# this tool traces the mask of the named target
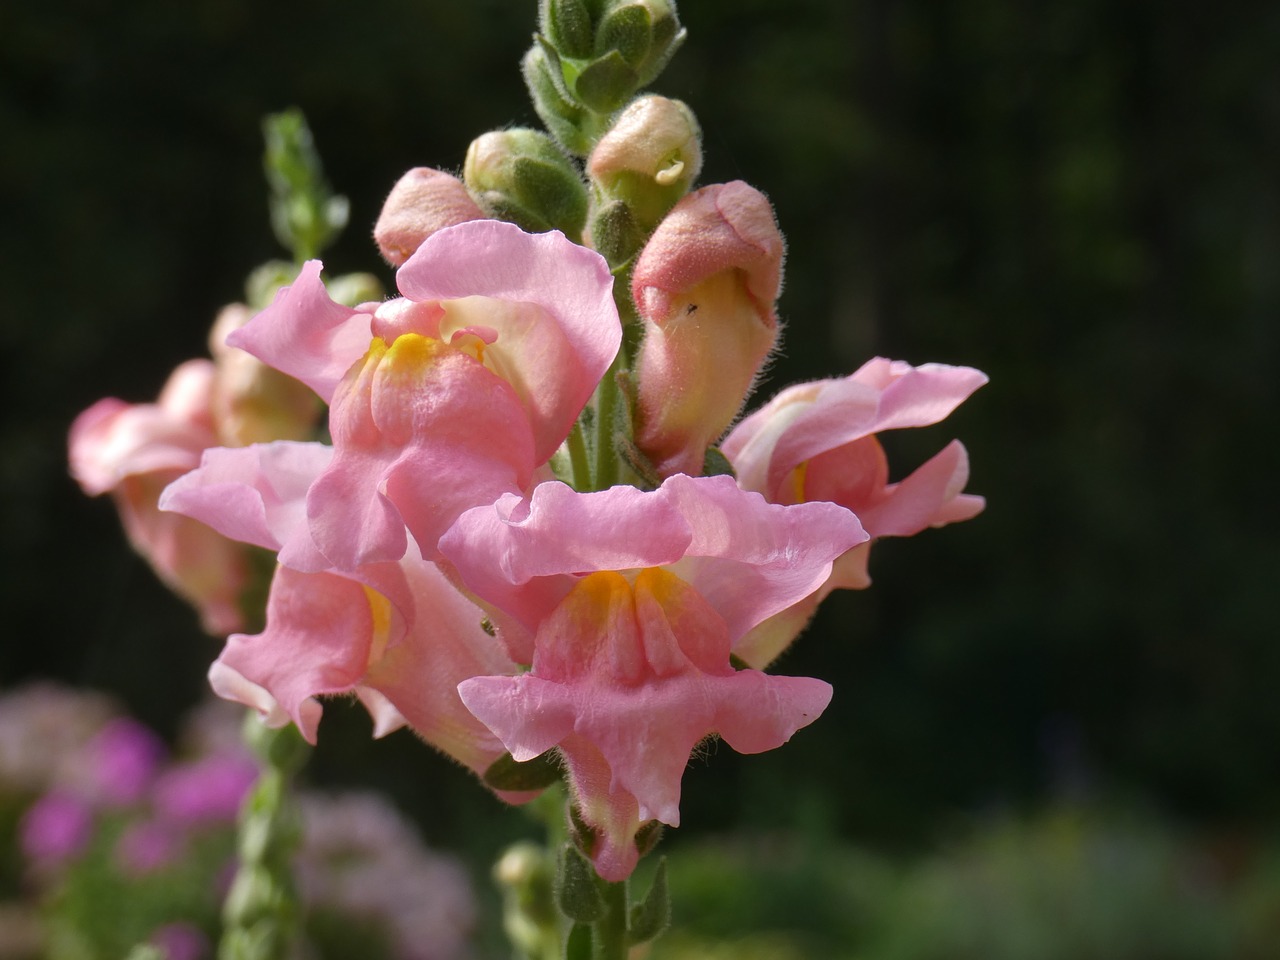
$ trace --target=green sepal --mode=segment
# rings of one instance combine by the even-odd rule
[[[726,475],[736,478],[736,472],[731,463],[718,446],[713,445],[708,447],[705,453],[702,474],[704,476],[713,476]]]
[[[596,32],[596,55],[603,55],[615,49],[631,67],[637,70],[641,67],[649,53],[652,45],[652,20],[649,10],[641,4],[630,4],[614,8],[605,16]]]
[[[593,951],[593,942],[592,927],[588,924],[574,922],[566,939],[565,954],[566,960],[591,960]]]
[[[638,854],[642,858],[649,854],[656,846],[664,834],[665,826],[660,820],[650,820],[641,824],[634,837],[634,841]]]
[[[643,490],[655,490],[662,484],[662,478],[650,460],[636,445],[629,436],[619,432],[615,439],[616,450],[623,463],[632,471],[640,482],[638,486]]]
[[[484,784],[497,791],[520,792],[542,790],[561,779],[561,769],[555,751],[548,751],[531,760],[522,762],[515,761],[509,753],[505,753],[487,768],[482,777]]]
[[[591,56],[593,32],[590,13],[583,0],[543,0],[540,4],[539,22],[542,33],[561,55],[578,58],[585,58]]]
[[[628,925],[628,940],[634,944],[643,943],[656,938],[670,926],[671,910],[670,898],[667,880],[666,857],[660,860],[652,882],[643,901],[631,907]]]
[[[579,850],[590,858],[594,853],[599,840],[595,829],[584,820],[576,803],[570,803],[568,810],[568,822],[570,838]]]
[[[654,26],[653,47],[660,52],[640,72],[639,87],[647,86],[663,71],[674,55],[683,44],[687,36],[687,31],[680,27],[667,41],[663,35],[677,30],[676,22],[672,19],[658,21]]]
[[[588,64],[578,75],[574,84],[575,97],[591,110],[601,114],[609,114],[621,108],[631,97],[639,86],[639,75],[626,61],[618,50],[613,50]]]
[[[605,905],[598,890],[596,873],[592,865],[572,843],[566,843],[562,849],[556,880],[556,900],[562,912],[571,920],[587,923],[595,922],[605,915]]]
[[[522,72],[536,112],[549,132],[566,150],[577,156],[586,156],[594,143],[585,131],[587,124],[587,112],[582,106],[573,102],[561,88],[564,82],[557,59],[554,65],[550,62],[543,46],[535,44],[526,54],[522,62]]]

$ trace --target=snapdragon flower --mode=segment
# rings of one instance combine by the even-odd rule
[[[823,712],[832,692],[824,681],[734,669],[734,645],[757,624],[817,589],[830,573],[832,560],[867,537],[853,514],[830,503],[780,507],[742,490],[728,477],[692,478],[678,474],[650,493],[624,486],[582,495],[559,483],[541,484],[527,500],[512,494],[464,513],[441,541],[441,549],[470,591],[511,616],[515,629],[505,631],[514,659],[532,664],[523,675],[475,676],[460,683],[459,692],[468,709],[496,734],[516,761],[527,761],[555,748],[562,758],[581,818],[595,833],[590,850],[600,877],[618,881],[631,873],[639,857],[635,835],[651,819],[678,826],[680,777],[697,742],[716,733],[738,752],[755,753],[778,747]]]
[[[933,364],[917,366],[875,357],[849,377],[792,385],[740,422],[720,445],[745,489],[758,491],[773,503],[834,502],[856,513],[871,539],[839,557],[829,578],[820,590],[757,628],[741,647],[743,659],[762,668],[778,656],[807,623],[821,601],[835,588],[861,589],[871,585],[867,567],[871,541],[886,536],[902,537],[976,516],[986,504],[982,497],[963,492],[969,473],[967,451],[955,440],[902,480],[890,483],[888,461],[877,435],[885,430],[927,426],[942,421],[988,379],[973,368]]]
[[[398,560],[407,553],[410,534],[428,559],[434,558],[437,539],[463,510],[510,492],[522,492],[548,472],[539,473],[563,441],[617,351],[622,336],[607,266],[598,255],[554,233],[531,235],[508,223],[478,219],[432,233],[396,274],[403,298],[351,309],[330,300],[319,277],[319,261],[309,261],[294,284],[280,291],[272,305],[231,336],[228,341],[311,386],[329,405],[333,456],[306,493],[306,524],[286,546],[285,559],[319,552],[325,562],[303,568],[351,571],[364,564]]]

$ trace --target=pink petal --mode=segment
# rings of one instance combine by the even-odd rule
[[[326,402],[330,402],[337,386],[347,371],[367,350],[370,339],[370,314],[363,310],[354,310],[332,301],[320,277],[322,265],[317,259],[306,262],[294,283],[278,291],[272,304],[226,338],[229,345],[245,350],[270,366],[307,384]]]
[[[335,395],[330,419],[336,451],[333,462],[308,492],[307,509],[312,537],[321,551],[338,569],[351,570],[366,563],[398,560],[406,551],[406,525],[427,557],[434,557],[439,538],[460,513],[477,503],[492,502],[505,492],[523,490],[533,477],[534,457],[526,419],[510,387],[473,358],[434,339],[408,333],[397,338],[389,348],[376,339],[364,363],[354,369]]]
[[[103,399],[80,414],[73,423],[69,435],[69,458],[72,474],[88,495],[96,496],[114,489],[125,477],[163,471],[185,471],[195,466],[203,449],[217,443],[207,416],[214,366],[207,360],[192,360],[179,366],[172,374],[163,393],[164,403],[132,405],[113,398]]]
[[[309,487],[332,460],[332,449],[319,443],[279,442],[239,448],[213,448],[204,452],[199,467],[174,481],[162,492],[158,507],[200,520],[228,538],[281,552],[281,562],[300,570],[318,572],[329,566],[313,545],[306,520],[305,498]]]
[[[503,221],[475,220],[432,233],[397,273],[398,288],[411,300],[444,300],[449,319],[441,328],[446,339],[454,330],[480,325],[497,331],[491,361],[519,396],[534,430],[536,460],[544,463],[559,446],[614,357],[621,342],[621,327],[612,295],[612,277],[604,260],[595,252],[572,243],[557,232],[530,235]]]
[[[660,323],[669,315],[672,297],[725,270],[742,270],[747,289],[769,324],[777,323],[772,307],[780,289],[784,245],[769,203],[759,191],[740,180],[699,189],[681,199],[655,231],[637,261],[633,272],[632,291],[643,318]]]

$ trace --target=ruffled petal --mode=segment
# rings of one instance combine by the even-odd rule
[[[545,462],[560,445],[614,357],[621,342],[621,326],[612,295],[612,277],[604,260],[595,252],[570,242],[560,233],[527,234],[510,223],[478,219],[443,229],[428,237],[397,273],[398,288],[410,300],[442,300],[447,314],[440,331],[445,340],[455,331],[478,325],[497,331],[485,361],[510,384],[529,415],[538,462]]]
[[[270,366],[308,385],[326,402],[330,402],[337,386],[350,367],[364,355],[370,340],[370,313],[366,310],[356,310],[337,303],[330,298],[320,276],[322,265],[317,259],[305,263],[295,281],[277,292],[272,304],[227,337],[227,344],[244,350]]]

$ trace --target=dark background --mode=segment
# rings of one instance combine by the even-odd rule
[[[873,355],[977,365],[992,381],[944,425],[889,439],[900,472],[960,436],[989,509],[976,521],[875,547],[872,590],[835,597],[779,670],[832,680],[837,694],[825,717],[781,752],[745,759],[721,748],[689,770],[682,833],[817,819],[848,838],[883,846],[927,844],[957,818],[990,808],[1029,809],[1068,795],[1126,795],[1207,829],[1270,830],[1280,807],[1277,469],[1277,321],[1280,315],[1280,7],[1090,0],[1054,5],[998,0],[946,4],[917,0],[696,0],[680,9],[691,39],[653,89],[689,102],[705,128],[705,183],[743,178],[769,193],[788,241],[785,349],[763,394],[799,378],[844,375]],[[3,348],[0,520],[4,549],[0,686],[43,675],[107,690],[165,732],[200,694],[217,645],[126,549],[110,502],[86,500],[65,474],[65,430],[74,415],[104,394],[149,402],[175,363],[203,353],[208,324],[256,264],[280,254],[267,223],[259,125],[262,114],[294,105],[306,110],[334,187],[351,198],[352,226],[325,258],[332,271],[381,270],[367,233],[392,182],[414,164],[458,169],[471,137],[510,123],[537,125],[516,66],[535,23],[533,1],[290,3],[49,0],[6,5],[0,13],[0,332]],[[401,734],[371,748],[356,710],[330,707],[313,779],[381,785],[435,825],[428,838],[447,842],[498,811],[463,774]]]

